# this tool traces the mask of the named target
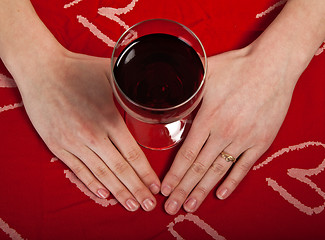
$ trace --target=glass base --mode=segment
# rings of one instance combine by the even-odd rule
[[[124,119],[129,130],[139,145],[152,150],[166,150],[171,148],[183,141],[187,134],[190,128],[193,119],[191,114],[185,118],[171,123],[165,124],[156,124],[146,123],[136,119],[131,116],[125,112]]]

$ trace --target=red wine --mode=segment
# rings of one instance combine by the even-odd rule
[[[200,58],[194,49],[185,42],[178,38],[171,35],[158,33],[143,36],[133,41],[122,51],[117,60],[114,67],[114,75],[118,86],[125,95],[134,102],[145,107],[157,109],[168,108],[176,106],[189,99],[199,89],[204,73],[204,69]]]

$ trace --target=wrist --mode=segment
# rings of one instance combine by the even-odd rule
[[[64,53],[64,49],[39,18],[33,8],[29,0],[5,0],[0,2],[0,57],[3,62],[18,84],[21,81],[25,81],[23,77],[34,71],[38,68],[41,69],[41,66],[54,60],[56,55],[57,56]]]
[[[282,73],[287,75],[286,79],[296,82],[311,60],[322,43],[325,39],[325,30],[324,26],[325,22],[325,6],[323,1],[317,0],[311,2],[302,0],[289,0],[279,15],[261,35],[261,36],[246,48],[246,51],[253,55],[258,59],[264,62],[264,66],[270,64],[278,67],[279,71],[283,71]]]
[[[6,67],[13,77],[18,85],[21,81],[25,81],[24,77],[29,76],[36,71],[41,71],[43,67],[52,65],[55,60],[66,53],[63,52],[67,51],[54,39],[47,39],[43,38],[38,40],[31,40],[30,42],[22,41],[19,47],[8,47],[7,53],[2,56],[2,60]]]
[[[262,35],[255,41],[246,47],[246,52],[251,58],[255,59],[256,64],[263,70],[264,68],[273,69],[274,78],[276,77],[285,81],[289,81],[288,86],[294,87],[300,76],[308,65],[310,61],[310,55],[297,51],[296,47],[287,40],[281,41],[281,37],[274,37],[270,36]]]

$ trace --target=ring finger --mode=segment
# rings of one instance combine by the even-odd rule
[[[257,148],[251,148],[246,151],[241,155],[239,160],[238,161],[234,166],[232,170],[219,187],[216,193],[219,199],[224,199],[228,197],[235,189],[249,171],[255,162],[262,154],[266,150],[261,150]]]
[[[103,185],[93,174],[77,156],[65,150],[63,150],[59,152],[61,153],[56,153],[56,156],[68,166],[71,170],[83,183],[86,187],[96,195],[101,198],[107,198],[110,194],[108,190]]]

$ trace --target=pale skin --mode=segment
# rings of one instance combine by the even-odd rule
[[[130,134],[114,104],[108,79],[109,74],[110,59],[100,58],[70,52],[61,46],[39,19],[29,1],[23,0],[0,0],[0,56],[7,68],[15,79],[23,100],[26,111],[35,128],[50,150],[72,170],[77,176],[93,193],[102,198],[107,198],[111,193],[128,211],[136,211],[140,206],[147,211],[155,209],[156,201],[154,195],[160,191],[160,181],[138,145]]]
[[[280,14],[275,20],[257,40],[245,48],[210,57],[208,61],[208,69],[207,86],[201,107],[190,131],[175,159],[169,171],[162,182],[162,193],[169,197],[165,204],[166,211],[170,214],[176,214],[182,205],[187,212],[192,212],[196,211],[208,194],[224,176],[228,174],[216,191],[216,196],[220,199],[226,199],[231,194],[246,175],[253,165],[272,143],[286,115],[296,82],[325,38],[325,3],[321,0],[289,0]],[[238,159],[232,169],[228,172],[232,164],[220,156],[222,150]]]
[[[169,171],[161,183],[139,147],[128,131],[112,100],[111,90],[109,84],[109,59],[93,57],[70,52],[59,44],[36,15],[30,2],[25,0],[0,0],[0,57],[14,78],[21,93],[26,111],[35,128],[51,151],[67,165],[90,190],[99,197],[106,198],[112,193],[128,211],[135,211],[141,207],[148,212],[155,208],[156,202],[154,195],[161,191],[165,196],[169,196],[165,204],[166,213],[176,214],[182,205],[187,212],[195,212],[208,194],[219,182],[224,175],[228,174],[215,193],[219,199],[225,199],[231,194],[253,165],[272,143],[285,117],[296,82],[325,38],[325,5],[323,0],[289,0],[279,16],[257,40],[245,48],[210,57],[208,61],[208,73],[202,105],[187,137],[179,151]],[[219,156],[222,151],[230,154],[238,159],[230,172],[231,163]]]

